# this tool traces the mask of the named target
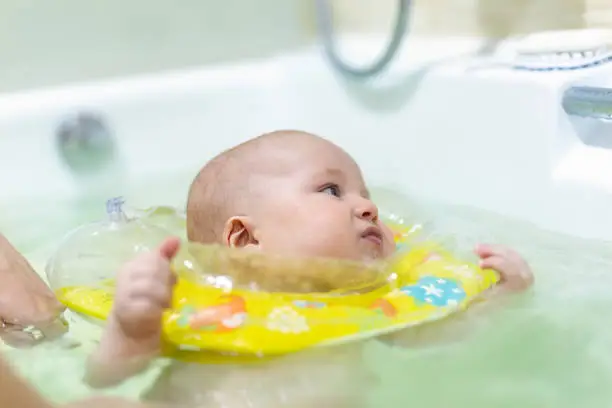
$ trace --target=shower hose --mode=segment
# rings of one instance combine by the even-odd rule
[[[333,26],[333,13],[331,5],[331,0],[316,0],[316,11],[318,24],[325,55],[333,67],[345,76],[361,79],[366,79],[377,75],[387,68],[389,64],[394,58],[398,51],[407,31],[410,14],[410,0],[398,0],[398,10],[395,23],[390,40],[381,56],[367,66],[361,67],[354,66],[344,61],[339,57]]]

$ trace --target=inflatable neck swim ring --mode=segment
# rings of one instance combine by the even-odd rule
[[[434,244],[411,241],[413,228],[393,225],[398,244],[409,244],[410,251],[399,251],[389,262],[367,265],[339,260],[319,259],[291,259],[215,246],[186,243],[173,261],[172,268],[178,276],[172,307],[164,314],[163,325],[164,338],[169,351],[232,353],[242,355],[277,355],[306,349],[356,341],[442,318],[466,307],[484,291],[496,283],[498,277],[494,272],[457,260]],[[111,271],[96,271],[97,282],[72,284],[65,280],[51,279],[60,300],[69,308],[88,317],[103,320],[109,315],[114,297],[114,283]],[[53,277],[69,275],[61,272],[84,251],[95,252],[95,248],[72,248],[74,259],[53,257],[53,267],[47,269]],[[71,239],[72,245],[83,240]]]

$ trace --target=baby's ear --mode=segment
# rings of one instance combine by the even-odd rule
[[[223,233],[223,242],[228,246],[234,248],[239,248],[256,247],[260,245],[254,235],[254,227],[250,218],[246,216],[237,216],[229,218],[225,225]]]

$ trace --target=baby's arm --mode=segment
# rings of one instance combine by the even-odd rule
[[[86,382],[93,387],[102,387],[114,385],[143,370],[160,351],[161,345],[162,313],[170,306],[175,278],[170,269],[170,262],[179,249],[179,239],[169,238],[155,251],[143,254],[122,267],[117,276],[117,288],[115,302],[102,336],[100,344],[89,360],[86,375]]]
[[[494,309],[503,306],[504,294],[523,292],[533,285],[534,277],[529,265],[518,253],[506,247],[498,245],[480,245],[476,247],[475,252],[481,259],[479,265],[482,268],[492,269],[498,272],[500,276],[500,282],[482,295],[478,302],[469,307],[467,311],[456,314],[449,318],[401,331],[385,337],[384,341],[396,346],[411,347],[428,346],[447,343],[461,339],[474,330],[479,323],[489,316]]]

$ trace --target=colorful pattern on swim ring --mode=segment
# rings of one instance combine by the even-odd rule
[[[466,296],[465,292],[460,284],[454,279],[449,278],[445,279],[432,276],[424,276],[418,280],[415,284],[404,286],[399,290],[408,296],[413,297],[418,304],[428,304],[440,307],[453,306],[457,306]]]

